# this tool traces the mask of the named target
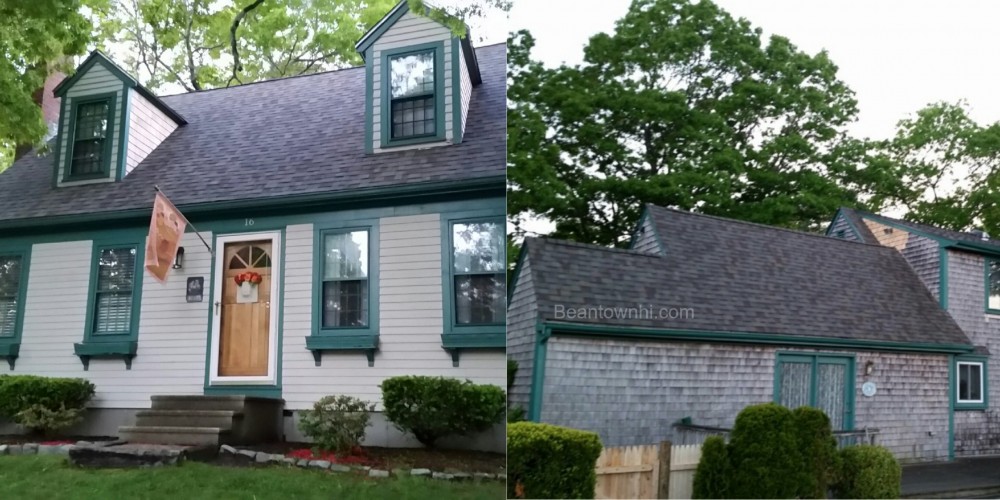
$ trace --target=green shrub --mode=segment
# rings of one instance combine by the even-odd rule
[[[881,446],[867,445],[845,447],[840,451],[841,469],[838,482],[835,489],[838,498],[893,499],[900,497],[901,489],[901,466],[889,450]]]
[[[596,433],[551,425],[529,422],[511,423],[507,427],[508,498],[544,498],[593,499],[595,495],[596,479],[596,462],[602,450],[602,445]]]
[[[736,418],[727,450],[733,472],[730,480],[728,497],[733,498],[794,498],[798,494],[803,465],[802,455],[798,447],[793,416],[788,408],[772,403],[747,406]]]
[[[333,451],[339,453],[348,453],[354,448],[360,445],[364,438],[366,429],[370,424],[370,413],[374,411],[375,405],[352,396],[341,395],[324,397],[315,403],[312,410],[303,411],[299,423],[300,430],[314,441],[317,451]]]
[[[525,408],[518,406],[508,408],[507,415],[507,423],[512,423],[521,422],[526,420],[526,413]]]
[[[419,442],[431,448],[440,437],[486,431],[493,425],[503,421],[506,408],[506,396],[502,388],[492,385],[480,385],[451,378],[419,376],[403,376],[386,379],[381,385],[385,417],[402,431],[412,433]]]
[[[731,471],[725,440],[720,436],[709,436],[702,445],[702,453],[695,473],[693,487],[693,499],[718,499],[727,498],[728,487]]]
[[[0,375],[0,418],[4,418],[24,426],[32,431],[47,434],[67,427],[81,418],[87,403],[95,394],[95,386],[87,380],[75,378],[55,378],[26,375]]]
[[[507,371],[508,391],[513,387],[515,380],[516,374],[518,370],[518,364],[515,360],[509,359],[507,361]]]
[[[838,462],[837,444],[832,432],[830,420],[822,410],[811,407],[801,407],[792,411],[798,447],[802,454],[804,465],[798,496],[802,498],[827,498],[829,488],[834,480]]]

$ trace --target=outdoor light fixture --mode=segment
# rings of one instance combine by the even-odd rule
[[[183,265],[184,257],[185,252],[184,247],[179,247],[175,257],[175,261],[173,265],[173,269],[182,269]]]
[[[874,361],[871,360],[867,361],[867,362],[865,366],[865,375],[868,376],[872,375],[872,374],[874,370]]]

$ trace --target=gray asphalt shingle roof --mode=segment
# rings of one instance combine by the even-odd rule
[[[186,118],[189,123],[177,129],[121,182],[53,188],[53,155],[27,154],[0,175],[0,221],[150,208],[156,183],[179,205],[336,192],[437,182],[503,178],[506,165],[505,43],[475,49],[484,82],[473,90],[464,141],[458,145],[366,155],[363,137],[365,126],[365,67],[269,81],[229,88],[161,97],[162,101]]]
[[[529,238],[525,244],[541,320],[712,332],[740,332],[854,340],[960,345],[971,343],[953,319],[945,312],[903,258],[892,248],[837,239],[801,232],[650,206],[649,213],[666,250],[662,256],[543,238]],[[652,317],[567,319],[557,317],[555,308],[620,308],[640,306],[652,307]],[[666,308],[674,318],[658,319],[659,308]],[[693,314],[686,318],[679,310],[693,308]]]

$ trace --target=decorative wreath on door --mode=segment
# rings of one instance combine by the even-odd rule
[[[244,282],[254,285],[260,284],[262,281],[262,277],[259,273],[253,272],[246,272],[238,274],[234,277],[235,282],[238,286],[242,286]]]

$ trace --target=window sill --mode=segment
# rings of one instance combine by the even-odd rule
[[[74,352],[81,360],[85,371],[89,371],[89,363],[91,358],[120,358],[125,362],[126,370],[131,370],[132,359],[136,356],[137,350],[137,341],[85,341],[84,343],[74,343]]]
[[[306,348],[312,352],[316,366],[321,366],[322,358],[323,351],[362,351],[367,357],[369,366],[374,366],[374,355],[378,348],[379,342],[379,338],[378,334],[355,334],[353,335],[313,335],[306,337]]]
[[[13,371],[15,367],[15,362],[19,355],[20,341],[12,339],[0,339],[0,358],[5,358],[7,361],[11,371]]]
[[[988,409],[988,403],[954,403],[954,411],[982,411]]]
[[[446,141],[446,137],[442,135],[436,135],[434,136],[429,136],[404,139],[387,139],[380,145],[380,149],[387,150],[397,147],[409,146],[414,145],[432,143],[442,143]]]
[[[67,176],[62,179],[62,183],[68,183],[86,181],[101,179],[110,179],[110,172],[103,172],[98,174],[81,175],[73,176]]]
[[[442,334],[442,348],[452,355],[453,367],[458,367],[461,352],[464,350],[506,349],[506,334],[502,331],[500,332],[474,333],[448,333]]]

